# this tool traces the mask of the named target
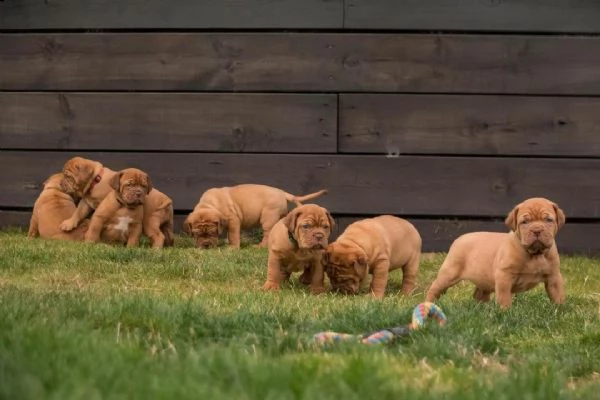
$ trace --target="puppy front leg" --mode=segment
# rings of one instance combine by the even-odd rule
[[[312,294],[319,294],[325,292],[324,281],[324,270],[322,262],[320,257],[315,260],[313,260],[310,268],[308,269],[312,271],[311,290]]]
[[[549,277],[545,282],[545,288],[548,295],[551,300],[556,304],[560,304],[564,303],[565,298],[564,289],[564,281],[562,276],[560,272],[557,272],[549,276]]]
[[[60,226],[60,229],[67,232],[72,230],[78,226],[81,221],[89,214],[92,209],[87,202],[82,199],[78,204],[76,210],[71,217],[63,221]]]
[[[506,309],[512,306],[512,281],[511,277],[505,274],[496,274],[495,279],[495,284],[496,302],[502,309]]]
[[[88,230],[85,234],[84,239],[86,243],[96,243],[100,241],[100,235],[107,219],[102,217],[98,214],[93,214]]]
[[[228,225],[228,238],[229,246],[236,248],[240,248],[240,242],[241,244],[240,236],[241,226],[241,222],[237,220],[229,220]]]
[[[135,247],[139,245],[140,237],[141,239],[142,229],[143,231],[141,222],[136,224],[132,224],[130,227],[129,231],[129,235],[126,247]]]
[[[281,269],[281,259],[273,252],[269,252],[268,259],[268,264],[267,277],[266,281],[263,286],[263,289],[268,290],[280,290],[280,286],[284,276]]]
[[[388,260],[379,261],[379,262],[373,266],[373,274],[370,288],[372,295],[376,298],[383,298],[388,279],[389,271],[390,264]]]

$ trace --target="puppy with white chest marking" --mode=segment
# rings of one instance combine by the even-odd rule
[[[324,291],[324,275],[322,261],[323,250],[327,247],[329,237],[334,226],[334,221],[330,214],[325,208],[312,204],[306,204],[294,209],[273,226],[268,244],[268,262],[267,278],[263,288],[267,290],[279,290],[282,283],[288,280],[292,272],[303,272],[299,280],[304,284],[310,284],[312,294],[317,294]]]
[[[565,224],[565,215],[558,205],[545,198],[530,198],[514,207],[505,220],[506,225],[511,229],[511,233],[476,232],[463,235],[455,240],[426,296],[426,301],[434,301],[450,287],[462,280],[469,280],[475,284],[474,298],[481,302],[489,302],[491,293],[495,292],[496,302],[503,308],[511,307],[513,294],[529,290],[540,283],[544,283],[546,291],[552,302],[559,304],[564,302],[564,284],[560,269],[560,258],[554,238],[558,231]]]
[[[377,298],[383,298],[390,271],[401,268],[403,272],[402,289],[402,294],[410,294],[415,286],[420,260],[422,240],[416,228],[406,220],[390,215],[383,215],[377,217],[360,220],[349,225],[336,241],[329,245],[324,257],[325,271],[330,281],[333,290],[345,294],[356,294],[368,275],[372,274],[370,289],[373,296]]]
[[[143,229],[144,203],[148,194],[152,189],[152,185],[148,176],[145,172],[135,168],[129,168],[116,173],[110,182],[113,191],[105,197],[92,216],[90,226],[85,236],[85,241],[93,243],[100,241],[107,243],[126,243],[127,247],[138,246]]]

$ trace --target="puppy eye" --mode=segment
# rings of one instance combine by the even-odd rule
[[[521,222],[522,225],[527,225],[529,221],[525,220],[524,220],[522,221]]]
[[[330,228],[329,225],[324,225],[323,228],[327,230]]]
[[[302,227],[304,229],[309,229],[310,227],[310,225],[308,224],[303,224]]]
[[[554,220],[552,217],[546,217],[545,219],[545,223],[546,222],[550,223],[555,221]]]

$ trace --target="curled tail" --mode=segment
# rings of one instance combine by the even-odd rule
[[[285,192],[285,196],[287,201],[295,203],[296,207],[302,205],[302,202],[306,201],[311,200],[327,193],[327,189],[323,189],[323,190],[302,196],[298,196]]]

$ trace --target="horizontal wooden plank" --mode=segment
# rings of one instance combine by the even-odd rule
[[[0,90],[125,90],[327,92],[385,92],[543,94],[600,94],[600,37],[436,35],[292,33],[89,33],[85,34],[0,34]]]
[[[224,28],[342,28],[342,0],[216,0],[129,0],[125,3],[118,0],[55,0],[49,1],[27,0],[13,1],[9,0],[0,5],[0,29],[8,30],[47,29],[112,29],[151,28],[158,29],[169,28],[173,29]]]
[[[346,94],[340,96],[339,133],[339,151],[345,153],[409,154],[521,155],[536,156],[566,156],[579,157],[600,155],[600,98],[450,95]]]
[[[452,241],[462,234],[477,231],[507,232],[507,229],[501,221],[473,220],[465,220],[455,219],[451,220],[437,219],[406,218],[416,226],[423,240],[422,252],[447,252]],[[600,245],[596,239],[600,233],[600,224],[590,223],[567,223],[559,233],[557,237],[557,244],[562,254],[578,254],[591,256],[600,256]],[[12,211],[0,210],[0,229],[6,229],[14,227],[26,230],[31,216],[31,211]],[[337,238],[342,231],[351,223],[363,217],[340,217],[334,215],[336,222],[336,231],[332,239]],[[174,229],[177,234],[182,234],[182,226],[186,214],[175,214],[174,219]]]
[[[600,4],[595,0],[579,0],[575,1],[555,0],[484,1],[478,0],[401,0],[345,0],[344,27],[352,29],[389,29],[449,31],[514,31],[566,33],[600,33]]]
[[[333,95],[250,94],[96,93],[42,93],[0,92],[0,107],[4,115],[0,122],[0,148],[94,150],[168,150],[189,151],[322,153],[336,151],[337,131],[337,97]]]
[[[108,167],[116,170],[128,167],[138,167],[148,172],[157,187],[172,197],[176,210],[191,210],[206,189],[243,183],[260,183],[275,186],[296,194],[308,193],[323,188],[329,189],[329,194],[316,201],[337,214],[385,214],[446,217],[459,216],[503,217],[516,204],[526,198],[541,196],[554,200],[562,207],[568,218],[600,218],[600,159],[538,159],[516,158],[404,156],[397,157],[337,155],[268,155],[200,153],[50,152],[2,151],[0,155],[0,207],[31,207],[39,191],[39,186],[49,174],[60,169],[68,158],[77,155],[101,161]]]
[[[502,221],[448,219],[423,219],[406,217],[417,228],[423,240],[422,252],[447,252],[453,241],[462,234],[479,231],[508,232],[507,228]],[[557,235],[556,242],[561,254],[574,254],[592,256],[600,256],[600,245],[597,240],[600,229],[600,223],[571,223],[567,222]],[[337,217],[338,227],[340,234],[351,223],[362,218],[358,217]]]

